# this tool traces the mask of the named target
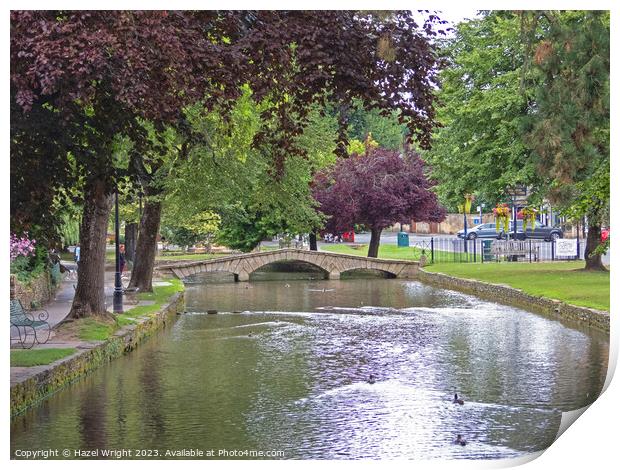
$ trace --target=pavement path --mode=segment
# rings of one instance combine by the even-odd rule
[[[53,299],[42,306],[49,314],[48,322],[53,331],[49,341],[44,344],[35,344],[34,349],[41,348],[58,347],[58,345],[54,340],[54,328],[60,323],[68,317],[71,308],[77,283],[76,263],[63,261],[62,265],[71,270],[63,275],[63,280]],[[106,269],[104,281],[105,302],[108,311],[110,310],[113,302],[114,284],[114,272]],[[129,282],[130,272],[126,272],[122,280],[125,287]],[[125,298],[124,310],[128,310],[139,303],[128,303]],[[19,345],[15,342],[12,342],[11,347],[19,349]]]
[[[72,270],[64,275],[63,280],[53,300],[44,305],[43,308],[49,312],[49,323],[52,328],[66,318],[70,311],[74,296],[77,279],[76,267],[75,263],[71,263],[63,262],[63,266]],[[114,285],[114,272],[110,271],[106,271],[104,280],[105,284],[105,297],[106,306],[110,307],[113,301]],[[128,282],[130,274],[126,272],[122,282],[125,287]]]

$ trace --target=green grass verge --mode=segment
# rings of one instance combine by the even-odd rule
[[[11,351],[10,358],[10,367],[30,367],[40,365],[46,365],[76,352],[76,348],[50,348],[48,349],[23,350]]]
[[[185,289],[181,280],[175,279],[166,280],[170,285],[160,286],[154,286],[152,293],[144,293],[138,294],[138,300],[152,300],[154,303],[150,305],[141,305],[128,310],[124,314],[115,315],[114,322],[107,322],[93,318],[80,319],[77,327],[78,337],[85,341],[102,341],[108,339],[115,331],[124,326],[135,323],[138,317],[154,314],[159,311],[172,295]]]
[[[380,245],[378,256],[379,258],[403,260],[418,261],[423,253],[421,248],[415,247],[400,247],[393,245]],[[335,244],[333,245],[323,245],[321,248],[322,251],[326,251],[343,254],[361,256],[367,256],[368,250],[368,245],[355,245],[353,246],[341,244]],[[429,250],[426,250],[425,254],[429,259],[430,255]]]
[[[116,325],[111,322],[106,322],[93,318],[87,318],[79,320],[78,330],[78,336],[81,340],[88,341],[102,341],[107,339],[116,329]]]
[[[123,314],[116,317],[122,321],[129,321],[138,317],[153,314],[161,310],[162,306],[168,301],[170,297],[176,293],[184,290],[184,285],[182,281],[178,279],[169,279],[165,281],[170,285],[160,286],[154,286],[152,294],[147,292],[138,294],[138,299],[153,301],[154,303],[150,305],[141,305],[128,310]]]
[[[430,272],[438,272],[457,277],[479,280],[499,284],[504,284],[520,289],[529,294],[564,301],[570,304],[609,311],[610,307],[610,272],[593,272],[583,270],[584,261],[569,262],[511,263],[506,262],[498,263],[457,263],[435,264],[423,268]]]

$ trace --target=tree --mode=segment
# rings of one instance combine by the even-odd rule
[[[270,106],[262,112],[264,121],[278,125],[262,128],[255,137],[255,147],[267,146],[272,152],[272,175],[281,176],[287,156],[304,154],[293,142],[306,126],[311,104],[328,100],[346,108],[357,97],[365,106],[390,112],[397,108],[412,137],[427,148],[435,122],[433,89],[435,82],[436,58],[428,37],[433,35],[432,24],[441,21],[431,14],[423,25],[418,25],[410,12],[396,12],[388,17],[347,11],[199,11],[11,11],[11,95],[26,119],[44,109],[57,113],[72,133],[67,153],[63,147],[51,156],[61,162],[72,154],[84,180],[83,211],[81,236],[82,260],[71,316],[80,317],[105,313],[104,282],[106,224],[118,178],[141,168],[140,155],[134,152],[131,163],[115,160],[115,143],[118,136],[130,137],[138,152],[145,140],[142,120],[150,120],[157,129],[178,124],[182,108],[201,101],[208,110],[220,105],[225,118],[245,84],[249,84],[257,101],[270,99]],[[160,216],[157,199],[149,208],[148,193],[139,235],[148,238],[138,248],[135,274],[148,289],[152,272],[152,245]],[[346,122],[341,121],[339,149],[342,155],[346,146]]]
[[[609,12],[587,11],[488,12],[480,19],[458,24],[456,37],[445,42],[442,54],[447,62],[441,74],[443,84],[439,97],[443,104],[438,111],[438,118],[444,126],[435,133],[433,149],[424,155],[433,168],[432,176],[439,181],[438,191],[443,201],[455,206],[465,193],[477,193],[480,199],[495,203],[504,197],[505,188],[517,183],[526,184],[531,191],[530,204],[548,200],[570,217],[586,217],[589,224],[586,269],[603,269],[597,247],[600,242],[600,225],[609,218]]]
[[[203,212],[194,216],[188,220],[168,220],[164,219],[161,230],[162,236],[168,242],[186,249],[198,243],[205,243],[209,244],[218,230],[220,221],[220,217],[216,214],[211,212]]]
[[[199,13],[187,15],[181,12],[86,12],[12,11],[11,16],[11,85],[16,104],[21,107],[26,118],[42,109],[49,110],[65,123],[61,130],[71,129],[73,140],[67,147],[84,177],[83,213],[81,235],[82,258],[71,315],[76,318],[105,312],[104,277],[106,227],[117,178],[126,169],[115,161],[114,154],[117,135],[129,135],[134,140],[140,140],[142,133],[137,118],[147,118],[159,123],[175,120],[180,106],[204,98],[205,90],[215,86],[219,93],[210,95],[218,98],[225,94],[233,98],[237,90],[220,86],[229,78],[230,70],[220,67],[221,61],[233,59],[234,52],[223,47],[205,33],[204,22],[218,18],[218,13]],[[49,159],[63,161],[68,157],[64,148]]]
[[[588,223],[588,233],[586,247],[586,270],[604,270],[599,249],[601,226],[607,219],[609,214],[610,128],[610,40],[610,12],[600,11],[566,11],[557,13],[546,12],[535,20],[546,23],[544,36],[534,44],[534,71],[539,73],[536,91],[536,106],[529,119],[530,128],[525,140],[532,150],[531,160],[539,173],[546,175],[550,182],[548,197],[565,208],[566,213],[579,217],[586,216]]]
[[[438,181],[437,190],[442,202],[456,208],[462,202],[464,194],[476,192],[477,198],[494,204],[506,198],[506,188],[518,183],[537,189],[541,184],[540,177],[528,156],[529,151],[523,138],[524,122],[532,105],[533,95],[531,70],[525,73],[523,67],[527,51],[521,36],[521,23],[519,17],[511,12],[488,12],[481,18],[460,23],[453,38],[444,41],[441,54],[445,61],[441,76],[442,85],[439,94],[441,105],[438,109],[438,118],[442,124],[433,135],[433,149],[422,154],[432,169],[432,177]]]
[[[320,205],[318,209],[328,217],[327,228],[336,234],[350,229],[355,224],[365,224],[371,229],[371,237],[368,253],[368,257],[377,257],[381,233],[383,229],[399,221],[410,219],[418,221],[439,222],[445,218],[445,211],[438,203],[436,195],[431,191],[432,183],[425,175],[426,166],[417,154],[411,151],[402,156],[399,152],[379,148],[361,155],[354,155],[347,159],[339,160],[335,166],[318,174],[314,184],[314,196]]]
[[[353,139],[364,142],[368,134],[371,133],[373,138],[379,143],[382,148],[393,150],[401,150],[407,134],[405,126],[398,122],[398,111],[394,110],[390,115],[383,115],[380,111],[375,109],[367,110],[357,104],[350,112],[349,121],[349,136]]]

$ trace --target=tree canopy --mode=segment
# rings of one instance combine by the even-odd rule
[[[379,237],[383,229],[397,222],[414,220],[418,221],[441,222],[445,217],[445,210],[438,203],[437,197],[432,190],[432,182],[426,177],[426,167],[420,156],[411,150],[403,155],[396,151],[377,148],[360,155],[356,154],[347,159],[341,159],[331,168],[317,174],[314,182],[313,193],[320,205],[319,210],[328,217],[326,228],[335,233],[339,233],[350,230],[356,224],[366,224],[371,230],[371,240],[368,256],[377,256]]]
[[[475,193],[479,199],[494,204],[508,199],[506,189],[516,184],[526,185],[530,191],[529,204],[551,202],[568,217],[586,217],[589,229],[587,254],[593,253],[600,240],[600,225],[608,218],[609,192],[609,11],[546,11],[524,12],[493,11],[484,13],[481,18],[458,24],[456,37],[443,41],[442,52],[446,66],[441,75],[443,86],[438,96],[442,103],[437,116],[442,125],[435,133],[433,149],[423,154],[433,168],[432,176],[439,181],[438,191],[443,201],[455,208],[466,193]],[[601,266],[599,258],[587,256],[587,266]]]

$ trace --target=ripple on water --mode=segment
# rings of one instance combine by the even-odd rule
[[[181,315],[173,327],[160,333],[130,355],[115,361],[11,422],[11,448],[135,447],[283,449],[286,458],[347,459],[413,458],[480,459],[516,457],[545,448],[555,437],[563,410],[583,407],[597,397],[606,375],[609,338],[567,327],[556,321],[520,310],[482,301],[474,297],[400,280],[351,280],[281,283],[255,283],[251,290],[232,284],[191,285],[185,291],[189,314]],[[456,434],[462,434],[469,443],[464,447],[452,444]],[[463,406],[451,403],[455,391],[466,400]],[[377,377],[373,385],[366,382],[370,373]],[[220,312],[217,316],[204,313],[210,308]]]

